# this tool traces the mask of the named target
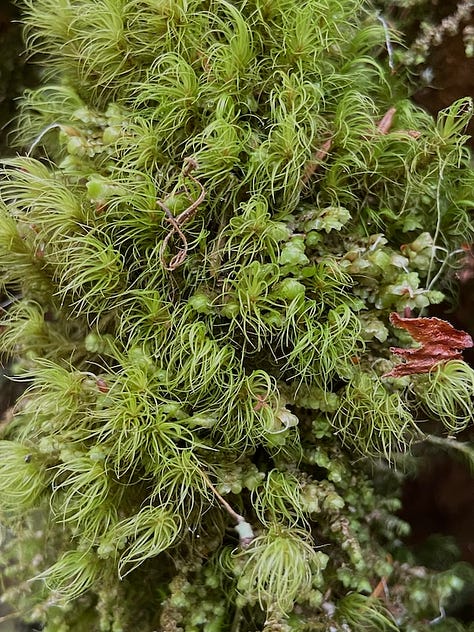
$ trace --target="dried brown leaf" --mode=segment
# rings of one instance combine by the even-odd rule
[[[382,118],[377,125],[377,130],[382,134],[388,134],[392,126],[393,120],[397,110],[395,107],[391,107]]]
[[[399,377],[414,374],[427,373],[437,364],[462,357],[462,350],[474,346],[471,336],[463,331],[455,329],[452,325],[445,321],[436,317],[424,318],[404,318],[393,312],[390,316],[390,322],[395,326],[408,332],[420,346],[412,348],[402,348],[392,347],[391,352],[404,358],[405,362],[394,367],[385,377]]]

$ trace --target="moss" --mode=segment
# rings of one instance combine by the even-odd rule
[[[461,244],[471,237],[472,174],[463,131],[473,109],[468,99],[454,104],[434,122],[403,97],[403,85],[390,74],[383,57],[387,37],[382,23],[357,0],[255,0],[231,3],[224,0],[37,0],[26,2],[25,17],[28,47],[47,57],[45,84],[24,96],[17,140],[30,146],[29,154],[4,162],[1,186],[0,267],[14,303],[2,317],[2,350],[18,357],[16,373],[30,385],[3,432],[0,494],[6,501],[3,519],[17,534],[3,554],[13,559],[18,585],[6,595],[31,619],[43,622],[46,630],[236,632],[240,630],[412,630],[439,615],[439,602],[462,588],[453,569],[442,579],[426,568],[420,582],[422,609],[414,606],[406,576],[416,576],[416,564],[402,561],[407,525],[397,517],[399,484],[389,468],[425,436],[426,420],[433,420],[436,435],[468,424],[463,398],[471,395],[472,379],[461,361],[424,376],[386,377],[396,362],[389,346],[412,343],[388,321],[391,312],[420,312],[443,297],[462,258]],[[374,468],[392,482],[390,489],[375,484]]]

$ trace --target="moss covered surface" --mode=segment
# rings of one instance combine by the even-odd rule
[[[389,323],[391,312],[420,317],[428,306],[450,296],[453,276],[473,231],[470,216],[474,178],[463,133],[473,107],[467,99],[442,112],[436,122],[411,104],[384,56],[388,34],[383,23],[357,0],[212,0],[30,0],[25,13],[28,47],[47,57],[45,83],[24,97],[18,142],[31,147],[28,155],[4,162],[1,182],[0,265],[12,303],[2,317],[1,350],[18,357],[18,375],[30,384],[0,442],[0,491],[4,523],[17,534],[3,552],[18,583],[5,596],[50,632],[76,631],[249,632],[397,630],[414,631],[467,629],[447,615],[472,571],[449,558],[441,571],[418,566],[401,542],[409,527],[397,517],[400,484],[412,445],[463,430],[470,423],[474,373],[454,347],[450,361],[433,356],[432,371],[399,376],[391,348],[415,345],[405,330]],[[467,446],[448,438],[445,445],[472,458]]]

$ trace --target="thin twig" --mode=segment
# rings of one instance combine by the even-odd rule
[[[239,536],[240,544],[242,548],[247,548],[254,539],[255,537],[253,530],[251,526],[242,515],[238,514],[224,498],[222,497],[206,475],[202,471],[202,475],[206,483],[216,497],[224,508],[235,521],[236,522],[235,529]]]
[[[164,202],[156,201],[160,207],[165,213],[165,220],[170,223],[172,228],[165,238],[160,249],[160,259],[164,268],[169,271],[173,271],[185,261],[188,250],[188,243],[186,237],[181,228],[187,222],[194,217],[198,208],[205,199],[206,191],[204,187],[190,172],[197,167],[197,163],[192,158],[187,158],[183,170],[183,176],[191,179],[201,189],[198,198],[178,216],[174,216]],[[164,257],[165,250],[170,240],[176,233],[181,240],[182,245],[177,254],[172,257],[171,261],[167,263]]]

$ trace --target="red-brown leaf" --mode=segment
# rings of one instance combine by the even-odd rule
[[[390,316],[390,322],[395,326],[406,330],[421,346],[407,349],[392,347],[391,352],[405,358],[405,362],[394,367],[385,377],[397,377],[428,372],[437,364],[462,357],[462,350],[474,346],[471,336],[465,332],[456,329],[446,321],[434,317],[428,318],[404,318],[393,312]]]
[[[395,107],[391,107],[382,118],[377,125],[377,130],[382,134],[387,135],[390,130],[393,122],[394,116],[397,111]]]

